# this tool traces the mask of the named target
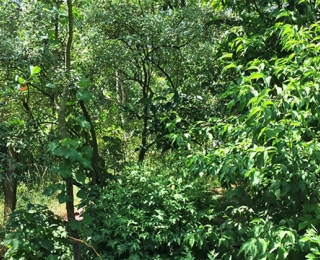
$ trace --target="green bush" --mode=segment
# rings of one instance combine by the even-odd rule
[[[149,172],[140,169],[129,173],[122,181],[112,182],[102,189],[95,189],[100,194],[90,204],[88,200],[81,231],[81,238],[87,238],[87,242],[94,247],[103,259],[228,259],[304,259],[310,250],[310,243],[303,241],[302,234],[312,221],[307,223],[306,216],[311,216],[310,209],[306,208],[306,213],[295,219],[293,215],[280,218],[262,207],[245,194],[230,198],[228,194],[215,194],[206,178],[191,180],[180,175],[170,174],[166,171],[159,173],[153,171]],[[91,248],[84,248],[84,259],[98,259]]]
[[[83,236],[88,236],[90,243],[104,259],[208,259],[210,252],[218,243],[218,232],[212,230],[211,222],[215,219],[214,205],[217,196],[207,190],[206,186],[196,181],[188,181],[178,176],[170,175],[162,172],[157,174],[140,170],[131,172],[123,182],[114,182],[99,191],[100,195],[93,203],[89,203],[83,221]],[[89,255],[87,259],[93,259]]]
[[[59,217],[42,205],[38,205],[28,204],[26,208],[17,210],[11,214],[6,226],[6,235],[2,244],[8,247],[8,249],[5,255],[5,259],[10,260],[16,259],[23,260],[37,259],[56,260],[60,259],[71,260],[71,249],[69,245],[71,244],[68,238],[66,229],[63,225]]]

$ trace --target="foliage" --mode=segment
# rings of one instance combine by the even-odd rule
[[[318,117],[319,76],[317,72],[320,64],[318,55],[320,27],[318,21],[307,26],[283,22],[280,14],[276,20],[267,30],[257,31],[254,37],[248,33],[246,25],[234,29],[233,34],[239,34],[229,44],[229,51],[221,59],[225,64],[224,73],[235,75],[228,89],[222,96],[228,105],[230,115],[224,119],[217,119],[214,129],[223,144],[208,155],[208,161],[214,164],[222,186],[229,188],[227,196],[235,199],[245,195],[250,196],[250,203],[258,214],[263,214],[268,221],[259,227],[268,229],[256,236],[249,236],[243,244],[239,253],[249,259],[303,259],[306,249],[299,244],[299,234],[314,225],[319,228],[319,184],[318,170],[319,166]],[[252,48],[263,46],[272,38],[276,40],[272,46],[273,53],[252,52]]]
[[[81,229],[83,237],[87,237],[88,241],[104,259],[266,259],[302,259],[310,248],[307,243],[303,243],[299,234],[295,228],[296,220],[283,218],[279,221],[272,218],[267,210],[262,210],[260,205],[253,205],[249,195],[245,195],[230,200],[224,195],[216,194],[209,179],[204,177],[195,182],[185,177],[169,171],[159,171],[147,169],[132,170],[126,174],[126,179],[111,183],[103,189],[98,190],[100,196],[95,199],[91,197],[87,207]],[[85,253],[87,259],[93,259],[94,255],[89,248]]]
[[[0,159],[6,164],[5,146],[14,147],[19,155],[12,164],[19,170],[17,180],[26,182],[26,189],[38,183],[37,179],[51,185],[44,192],[52,196],[58,189],[60,202],[73,201],[59,181],[63,178],[79,186],[78,196],[88,208],[82,224],[76,223],[72,228],[81,230],[83,238],[107,259],[290,259],[317,258],[319,254],[319,240],[316,230],[320,229],[319,154],[320,44],[319,1],[271,1],[251,0],[227,1],[160,0],[156,1],[80,0],[74,2],[72,63],[67,72],[64,68],[64,55],[68,32],[67,7],[63,1],[17,1],[5,0],[0,9],[0,49],[4,56],[0,58],[0,91],[1,150]],[[10,219],[5,244],[10,246],[7,257],[15,258],[14,254],[32,254],[32,248],[46,256],[68,249],[59,246],[67,240],[62,227],[55,238],[48,237],[55,217],[42,207],[20,204],[27,208],[16,211]],[[66,136],[60,141],[57,112],[66,96]],[[83,249],[88,260],[95,257],[90,248]],[[213,184],[222,187],[217,195]],[[23,235],[31,242],[20,242]],[[30,218],[39,218],[41,226]],[[44,240],[32,240],[40,234]],[[140,168],[132,167],[139,160]],[[1,165],[0,174],[7,169]]]
[[[5,256],[8,259],[23,259],[27,260],[32,259],[71,259],[71,251],[68,240],[66,228],[64,227],[61,219],[43,206],[35,204],[28,204],[26,208],[17,210],[12,213],[6,225],[6,235],[3,244],[9,248]]]
[[[311,244],[310,249],[311,252],[305,257],[308,259],[318,259],[320,255],[320,236],[316,233],[318,233],[316,228],[314,226],[306,231],[306,234],[299,240],[304,243],[309,243]]]
[[[304,203],[312,203],[317,200],[318,194],[315,186],[317,182],[317,167],[319,163],[317,138],[318,134],[317,125],[318,102],[316,98],[318,94],[318,75],[315,70],[319,65],[319,59],[317,55],[316,44],[320,28],[318,24],[314,24],[309,28],[301,28],[297,30],[294,26],[279,23],[273,29],[278,32],[284,50],[289,52],[287,56],[279,58],[275,57],[269,60],[254,59],[243,66],[231,63],[227,69],[236,68],[238,77],[237,81],[232,83],[229,90],[225,93],[224,97],[230,97],[229,108],[238,110],[243,115],[229,117],[227,123],[219,125],[220,133],[227,144],[227,148],[220,148],[227,154],[221,167],[221,181],[227,185],[244,182],[252,195],[264,193],[262,197],[264,203],[276,202],[282,204],[282,214],[286,209],[301,212]]]
[[[7,247],[2,244],[3,241],[5,236],[5,229],[3,225],[2,224],[1,222],[0,224],[0,257],[3,258],[4,258],[5,252],[7,251]]]
[[[89,241],[104,259],[205,259],[210,249],[218,239],[218,234],[213,231],[210,223],[216,212],[210,207],[215,201],[216,197],[210,192],[206,191],[204,183],[187,181],[183,178],[163,172],[159,172],[137,169],[127,173],[124,181],[113,182],[101,189],[99,197],[89,204],[84,215],[83,225],[84,236],[89,237]]]

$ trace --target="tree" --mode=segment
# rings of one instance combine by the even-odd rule
[[[146,2],[140,5],[134,4],[121,4],[111,1],[101,3],[102,9],[97,10],[96,4],[88,6],[87,23],[96,27],[87,29],[91,48],[88,51],[98,66],[94,73],[100,75],[99,71],[108,72],[107,84],[102,80],[101,91],[106,93],[115,93],[114,88],[118,84],[114,75],[121,74],[121,82],[126,90],[126,104],[120,107],[122,114],[126,112],[127,124],[138,124],[141,129],[140,134],[138,162],[143,162],[147,152],[151,147],[157,145],[158,149],[165,151],[173,147],[166,137],[168,133],[167,126],[178,117],[187,119],[182,122],[185,126],[195,117],[201,117],[203,112],[208,113],[207,109],[200,108],[200,101],[203,90],[199,84],[203,79],[192,77],[196,72],[203,73],[203,78],[210,74],[210,62],[204,63],[200,56],[211,51],[210,40],[203,44],[199,44],[198,40],[206,38],[204,36],[207,20],[211,18],[210,12],[195,5],[173,11],[162,11],[160,2],[156,7]],[[107,41],[108,49],[101,43],[105,37]],[[191,111],[192,102],[196,108],[197,112]],[[194,51],[199,47],[200,51]],[[111,98],[116,100],[116,96]],[[184,106],[185,102],[189,103]]]

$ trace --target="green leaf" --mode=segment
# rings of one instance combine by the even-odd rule
[[[72,201],[72,198],[70,196],[63,193],[59,193],[57,197],[60,204],[61,204]]]
[[[80,79],[80,83],[79,81],[78,86],[84,89],[88,87],[90,83],[90,79],[83,77]]]
[[[242,43],[238,45],[236,49],[236,53],[238,53],[242,50],[243,50],[244,45]]]
[[[276,18],[276,20],[277,20],[282,17],[288,17],[290,14],[290,12],[285,10],[280,10],[280,12]]]
[[[263,239],[259,238],[258,239],[257,243],[257,247],[259,254],[259,255],[263,255],[266,251],[269,243]]]
[[[94,232],[93,229],[89,228],[86,227],[86,228],[82,230],[83,234],[87,237],[91,236],[93,233]],[[85,216],[82,222],[83,224],[87,225],[91,223],[92,223],[92,221],[88,223],[85,221],[86,217]]]
[[[250,76],[249,78],[250,80],[263,78],[264,76],[264,74],[262,73],[257,72],[253,72]]]
[[[49,142],[48,149],[49,151],[53,151],[59,146],[59,142],[60,141],[56,140],[54,141],[50,143]]]
[[[277,251],[277,259],[282,260],[284,260],[285,259],[286,251],[284,247],[282,246],[280,246],[278,247],[276,253]]]
[[[81,115],[77,117],[76,120],[78,124],[81,128],[90,130],[91,126],[91,125],[86,119],[83,115]]]
[[[287,24],[285,25],[284,25],[281,32],[281,36],[283,37],[287,34],[289,33],[293,33],[293,30],[292,25]]]
[[[254,185],[259,185],[261,182],[263,178],[262,174],[260,174],[260,171],[257,170],[253,171],[250,175],[250,179],[251,185],[256,186]]]
[[[27,83],[26,82],[26,80],[24,78],[20,77],[17,78],[18,83],[23,84]]]
[[[306,258],[309,259],[317,259],[317,257],[311,253],[310,252],[307,256],[306,254]]]
[[[52,244],[49,240],[42,238],[41,237],[38,241],[41,246],[42,247],[46,249],[47,251],[51,251],[53,249],[53,245]]]
[[[84,158],[83,157],[80,161],[80,162],[83,166],[92,170],[93,170],[91,163],[88,159]]]
[[[69,224],[72,230],[79,230],[81,227],[81,223],[80,222],[75,220],[71,220]]]
[[[47,196],[51,196],[55,194],[58,190],[61,190],[62,186],[61,188],[61,184],[57,183],[59,184],[52,184],[45,188],[44,192],[42,193]]]
[[[264,78],[264,81],[267,88],[270,88],[270,84],[272,77],[270,76],[266,76],[268,77]]]
[[[305,229],[308,225],[308,221],[302,221],[304,222],[300,222],[298,226],[298,229],[299,231]]]
[[[262,106],[265,107],[269,106],[269,105],[273,106],[274,104],[274,102],[270,100],[267,100],[263,102]]]
[[[260,112],[262,108],[260,107],[254,107],[251,111],[249,115],[247,120],[249,121],[256,113]]]
[[[166,127],[168,130],[170,134],[173,130],[175,126],[175,124],[171,122],[170,122],[166,124]]]
[[[73,148],[69,148],[71,149],[66,149],[65,154],[64,152],[64,156],[67,160],[68,159],[72,162],[79,161],[81,158],[82,157],[81,154],[79,154],[77,150]]]
[[[22,244],[23,246],[23,239],[21,235],[17,233],[10,233],[6,235],[3,241],[3,245],[8,246],[10,245],[10,250],[14,251],[18,249]]]
[[[30,66],[30,73],[31,73],[30,77],[31,77],[41,72],[41,68],[38,66]]]
[[[257,247],[256,246],[256,240],[255,238],[251,238],[250,240],[242,244],[242,245],[238,253],[238,257],[243,251],[245,254],[246,255],[250,253],[248,252],[251,252],[251,256],[254,257],[256,256]]]
[[[193,247],[195,243],[195,239],[194,235],[191,235],[189,238],[189,243],[190,247]]]
[[[264,111],[265,113],[264,118],[267,123],[272,117],[272,110],[271,110],[267,108],[265,108]]]
[[[76,196],[81,199],[86,199],[87,198],[87,194],[86,191],[85,191],[82,189],[80,189],[77,193],[77,195]]]
[[[232,68],[233,68],[237,69],[237,65],[234,63],[232,63],[228,65],[223,68],[222,73],[223,73],[228,70]]]
[[[225,53],[218,59],[221,60],[232,58],[233,54],[231,53]]]
[[[90,157],[91,157],[93,153],[93,149],[89,146],[88,145],[84,147],[83,150],[83,156]]]
[[[221,135],[223,135],[229,132],[229,130],[233,129],[232,128],[231,124],[226,124],[223,128],[221,132]]]
[[[82,223],[86,225],[87,224],[93,223],[92,222],[93,220],[91,216],[89,215],[85,215],[83,219]]]
[[[78,172],[80,171],[76,172],[75,176],[76,176],[77,181],[81,183],[85,183],[85,180],[86,178],[83,172]]]
[[[92,95],[88,90],[84,89],[81,89],[77,91],[76,96],[78,100],[82,100],[86,105],[92,98]]]
[[[72,169],[71,164],[67,163],[63,163],[65,164],[60,165],[58,169],[58,174],[62,176],[63,178],[67,178],[72,176]]]
[[[59,147],[54,150],[53,151],[53,155],[54,155],[62,157],[64,154],[64,149],[65,148]]]
[[[46,87],[49,88],[53,89],[56,88],[56,85],[51,83],[46,84]]]

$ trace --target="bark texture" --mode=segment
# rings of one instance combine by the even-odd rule
[[[14,148],[8,148],[7,151],[7,166],[5,171],[4,192],[4,220],[6,221],[11,213],[15,210],[16,206],[17,180],[16,175],[17,171],[15,165],[14,167],[14,162],[16,159],[16,154],[14,150]]]

